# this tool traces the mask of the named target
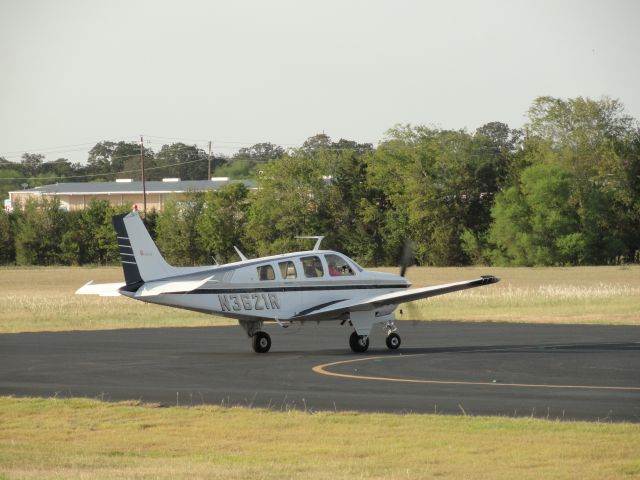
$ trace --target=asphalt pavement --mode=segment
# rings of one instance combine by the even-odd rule
[[[56,397],[92,397],[111,401],[129,399],[172,405],[218,404],[287,409],[478,415],[524,416],[596,421],[640,421],[640,327],[488,323],[429,322],[397,322],[403,343],[398,351],[387,350],[382,329],[374,328],[368,353],[352,354],[347,343],[351,328],[333,322],[290,327],[266,326],[274,344],[268,354],[255,354],[243,330],[238,327],[170,328],[0,334],[0,395]]]

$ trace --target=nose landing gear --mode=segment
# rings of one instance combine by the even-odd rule
[[[387,347],[391,350],[395,350],[398,349],[401,343],[401,337],[396,333],[397,329],[396,324],[392,321],[388,321],[384,327],[387,333],[386,342]]]
[[[397,333],[393,332],[389,334],[388,334],[386,338],[386,344],[389,349],[393,350],[398,349],[401,343],[401,339],[399,335]]]

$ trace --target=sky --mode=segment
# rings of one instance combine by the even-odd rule
[[[0,0],[0,156],[16,162],[24,152],[45,154],[47,162],[62,157],[83,163],[90,148],[101,140],[136,141],[144,134],[146,146],[158,151],[163,144],[180,141],[204,147],[212,140],[214,153],[229,155],[242,147],[268,141],[284,146],[299,146],[307,137],[324,132],[336,141],[341,138],[378,144],[393,125],[410,124],[471,131],[488,122],[501,121],[514,128],[525,124],[527,110],[536,97],[546,95],[563,98],[607,96],[621,100],[630,114],[640,120],[640,2],[633,0],[490,0],[476,1],[408,0],[368,1],[346,0],[129,1],[65,0]]]

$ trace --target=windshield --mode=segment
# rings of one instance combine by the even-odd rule
[[[338,255],[334,254],[326,254],[325,257],[327,263],[330,276],[334,277],[337,276],[353,276],[354,272],[351,266],[345,259]]]

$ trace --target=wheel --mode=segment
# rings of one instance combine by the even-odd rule
[[[389,349],[393,350],[398,349],[401,343],[401,339],[399,335],[396,333],[390,333],[386,338],[386,344]]]
[[[350,346],[353,352],[360,353],[364,352],[368,349],[369,345],[369,340],[368,336],[360,336],[354,331],[351,335],[349,341]]]
[[[256,353],[267,353],[270,349],[271,345],[271,341],[270,337],[268,333],[261,331],[257,331],[252,338],[252,344],[253,348]]]

